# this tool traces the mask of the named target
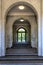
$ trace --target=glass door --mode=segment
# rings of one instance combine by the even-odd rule
[[[22,43],[26,42],[26,34],[24,33],[26,33],[24,29],[23,30],[22,28],[18,30],[17,35],[17,41],[20,43]]]
[[[22,33],[22,42],[25,42],[25,33]]]
[[[18,33],[18,42],[21,42],[21,33]]]

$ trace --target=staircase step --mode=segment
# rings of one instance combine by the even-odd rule
[[[15,44],[14,43],[13,48],[31,48],[31,45],[30,44],[26,44],[22,43],[23,44],[18,43],[20,44]]]
[[[38,56],[38,54],[6,54],[6,56]]]
[[[14,60],[20,61],[21,59],[21,61],[24,60],[43,60],[43,57],[40,56],[40,57],[36,55],[37,56],[27,55],[17,55],[9,56],[11,55],[7,55],[4,57],[0,57],[0,61],[3,61],[1,60],[5,61],[6,60],[11,60],[9,61]]]
[[[27,61],[31,60],[34,61],[32,60],[36,61],[41,60],[39,61],[43,60],[43,58],[0,58],[0,61],[25,61],[29,60]]]
[[[40,57],[36,55],[32,56],[34,55],[15,55],[9,56],[11,55],[7,55],[3,57],[0,57],[0,63],[16,63],[14,62],[19,63],[17,62],[22,63],[26,63],[24,62],[28,63],[27,62],[29,63],[30,62],[43,63],[43,57],[40,56]]]

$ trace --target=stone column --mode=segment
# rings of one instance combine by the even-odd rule
[[[1,55],[1,0],[0,1],[0,57]]]
[[[4,4],[3,6],[4,1],[2,0],[1,0],[2,2],[2,16],[1,27],[1,56],[5,56],[5,23],[4,12],[3,14],[4,10]]]
[[[42,57],[43,55],[43,0],[42,1]]]
[[[1,31],[1,56],[5,56],[5,23],[0,23],[2,24]],[[3,19],[2,22],[4,21]]]
[[[39,14],[38,19],[38,56],[42,56],[42,27],[41,16]]]

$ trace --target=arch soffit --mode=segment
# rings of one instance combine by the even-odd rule
[[[25,29],[28,33],[28,29],[26,27],[22,27],[20,26],[15,30],[17,31],[21,28]]]
[[[21,19],[20,15],[19,17],[15,17],[11,24],[13,28],[13,24],[14,24],[16,20]],[[29,21],[27,22],[31,24],[29,25],[32,25],[31,21],[32,22],[28,17],[23,17],[23,19]]]
[[[12,24],[12,28],[13,27],[16,21],[22,18],[19,17],[19,19],[17,16],[16,20],[15,18]],[[16,30],[16,31],[21,28],[24,28],[27,32],[28,30],[26,28],[26,27],[21,26],[23,27],[19,26]],[[30,26],[31,28],[31,24],[29,20],[27,20],[29,19],[24,17],[23,19],[28,21],[27,22]]]
[[[10,11],[11,8],[19,4],[23,4],[30,7],[31,9],[32,7],[32,9],[35,13],[38,19],[38,13],[34,6],[32,4],[25,2],[20,1],[15,3],[14,3],[8,7],[8,8],[5,13],[5,20],[7,16],[9,11]]]

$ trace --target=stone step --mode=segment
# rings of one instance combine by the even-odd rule
[[[43,58],[0,58],[0,61],[30,61],[28,60],[33,61],[38,61],[39,59],[39,61],[43,60]]]
[[[22,49],[24,48],[19,49],[9,48],[10,49],[6,49],[6,54],[12,54],[19,55],[17,54],[22,55],[20,54],[24,55],[23,54],[25,55],[32,54],[38,54],[37,51],[37,49],[35,48],[31,48],[25,49],[27,48]]]
[[[22,59],[22,58],[25,59],[23,58],[29,59],[27,58],[34,59],[43,59],[43,57],[42,56],[34,55],[5,55],[7,56],[0,57],[0,59],[3,58],[8,59],[6,58],[10,59],[8,58],[14,59],[12,58],[17,59],[15,58]]]
[[[37,53],[33,54],[18,54],[20,53],[16,54],[11,54],[7,53],[6,56],[38,56],[38,54]]]
[[[14,43],[13,48],[31,48],[31,45],[29,44],[22,44],[18,43],[20,44],[15,44]]]
[[[7,63],[7,64],[5,62],[4,64],[0,64],[0,65],[43,65],[43,63],[9,63],[11,64]]]
[[[8,62],[6,63],[10,62],[8,63],[14,62],[12,63],[17,62],[25,62],[23,61],[28,62],[41,62],[42,64],[43,60],[43,57],[40,56],[40,57],[36,55],[32,56],[34,55],[7,55],[4,57],[0,57],[0,62],[1,60],[0,64],[2,62],[3,63]]]
[[[36,56],[35,55],[33,56],[33,55],[6,55],[5,58],[18,58],[21,59],[21,58],[40,58],[40,57],[39,57],[37,55]],[[42,58],[42,57],[41,58]]]

